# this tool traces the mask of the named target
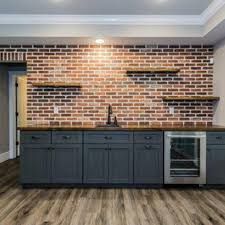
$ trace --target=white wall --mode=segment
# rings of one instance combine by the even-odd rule
[[[214,95],[218,96],[221,98],[217,105],[215,109],[214,124],[220,125],[224,125],[225,127],[225,39],[219,43],[215,46],[214,59]]]

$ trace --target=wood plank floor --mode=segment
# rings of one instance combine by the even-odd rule
[[[92,189],[29,189],[23,190],[18,183],[19,164],[18,160],[13,160],[0,164],[0,225],[98,225],[204,225],[221,225],[225,224],[225,190],[172,189]]]

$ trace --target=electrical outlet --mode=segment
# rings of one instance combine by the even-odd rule
[[[214,58],[210,58],[210,63],[211,65],[214,64]]]
[[[174,107],[169,107],[169,114],[174,114]]]
[[[54,114],[58,114],[59,112],[59,107],[58,106],[54,106]]]

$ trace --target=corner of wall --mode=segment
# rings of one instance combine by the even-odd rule
[[[9,158],[9,152],[5,152],[1,154],[0,155],[0,163],[1,163],[8,160]]]

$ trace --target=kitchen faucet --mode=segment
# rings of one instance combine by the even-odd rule
[[[112,107],[109,103],[108,110],[108,114],[107,121],[107,125],[111,125],[111,115],[113,114]]]
[[[108,108],[107,123],[106,122],[107,126],[119,127],[118,126],[117,118],[115,115],[114,119],[114,121],[112,124],[111,117],[111,116],[113,113],[111,104],[109,104]]]

